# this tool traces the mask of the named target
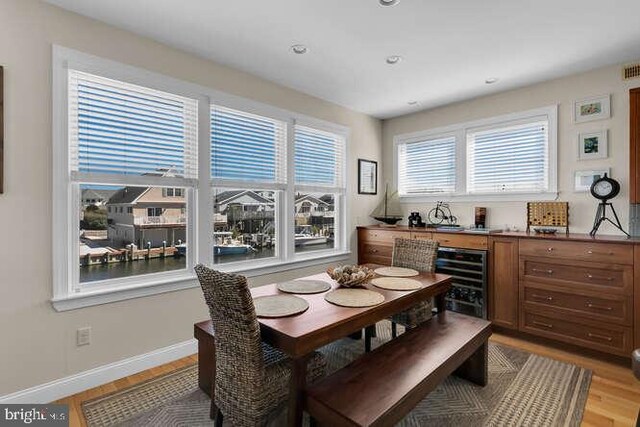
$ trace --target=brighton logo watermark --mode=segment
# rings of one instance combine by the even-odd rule
[[[68,405],[58,404],[0,404],[0,427],[30,426],[39,427],[69,427],[69,410]]]

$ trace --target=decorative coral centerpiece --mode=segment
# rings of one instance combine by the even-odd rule
[[[374,271],[364,266],[352,265],[347,265],[328,269],[327,272],[331,278],[337,282],[340,286],[348,288],[361,286],[375,276]]]

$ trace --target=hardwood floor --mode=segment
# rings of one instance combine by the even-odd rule
[[[496,343],[502,344],[540,355],[578,365],[593,371],[593,375],[586,406],[582,426],[587,427],[605,427],[609,426],[620,427],[635,426],[636,419],[640,406],[640,381],[636,380],[630,368],[593,358],[531,342],[501,334],[495,333],[490,340]],[[197,354],[94,388],[60,400],[55,403],[68,404],[70,409],[70,427],[87,426],[80,407],[82,402],[120,390],[140,382],[197,362]]]

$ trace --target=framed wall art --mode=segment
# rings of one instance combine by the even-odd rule
[[[575,123],[579,123],[597,120],[606,119],[611,116],[610,103],[610,95],[603,95],[580,100],[574,102],[573,114]]]
[[[591,185],[594,181],[603,177],[605,173],[610,175],[610,168],[602,168],[604,169],[590,170],[583,170],[575,172],[574,183],[574,191],[579,192],[589,192]]]
[[[580,132],[578,135],[578,159],[580,160],[603,159],[608,157],[608,145],[607,130],[599,130],[601,131],[589,132]]]
[[[376,161],[365,160],[363,159],[358,159],[358,194],[369,194],[373,195],[377,194],[377,167],[378,165]]]

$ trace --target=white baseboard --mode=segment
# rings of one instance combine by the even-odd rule
[[[147,353],[98,367],[63,378],[0,397],[0,404],[32,403],[30,404],[48,403],[80,392],[133,374],[197,353],[197,342],[194,338],[187,341],[182,342]]]

